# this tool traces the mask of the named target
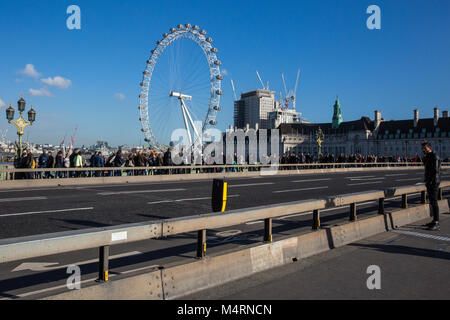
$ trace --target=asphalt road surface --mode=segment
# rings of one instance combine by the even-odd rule
[[[212,180],[100,186],[65,187],[0,191],[0,238],[5,238],[114,225],[207,213],[211,212],[211,195]],[[421,183],[423,179],[423,170],[399,171],[390,170],[377,172],[356,172],[229,179],[227,210],[259,206],[377,189]],[[0,264],[0,298],[34,298],[53,290],[65,290],[65,283],[68,276],[66,272],[67,266],[73,264],[80,265],[82,272],[82,285],[93,282],[97,276],[98,249],[86,250],[8,263]],[[155,239],[111,247],[110,277],[122,277],[171,263],[192,261],[195,257],[196,233],[189,233],[162,239]],[[261,242],[264,225],[262,220],[218,230],[207,230],[208,254]],[[278,237],[310,231],[312,214],[308,212],[280,218],[273,221],[273,235],[275,241]],[[327,209],[321,212],[321,225],[332,224],[348,220],[348,208]],[[362,216],[376,213],[376,201],[358,204],[358,215]],[[394,210],[401,205],[397,198],[386,202],[386,210]],[[450,179],[450,171],[443,172],[443,179]],[[419,195],[410,199],[411,203],[419,201]]]

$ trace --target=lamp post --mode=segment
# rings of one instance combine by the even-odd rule
[[[318,156],[319,160],[322,154],[321,149],[322,151],[322,143],[324,140],[325,135],[324,134],[321,128],[319,127],[315,135],[316,141],[318,145]]]
[[[18,120],[13,120],[15,112],[14,108],[10,105],[8,109],[6,109],[6,117],[9,123],[14,125],[17,129],[18,139],[18,143],[16,143],[17,147],[17,161],[19,161],[22,156],[23,151],[22,142],[22,136],[24,133],[24,129],[29,126],[32,125],[35,120],[36,116],[36,112],[34,110],[32,105],[31,108],[28,112],[28,122],[23,117],[23,112],[25,111],[25,107],[26,103],[22,96],[17,103],[18,105],[18,109],[20,113]]]

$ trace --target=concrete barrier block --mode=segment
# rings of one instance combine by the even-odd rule
[[[71,290],[42,299],[44,300],[118,300],[163,300],[163,291],[161,279],[161,270],[157,270],[152,272],[135,276],[119,279],[110,280],[109,282],[98,284],[76,290]]]
[[[162,277],[164,288],[164,299],[173,299],[227,282],[247,276],[253,273],[251,258],[249,248],[243,250],[222,255],[207,257],[201,260],[192,263],[166,268],[162,270]]]
[[[298,258],[303,259],[309,257],[313,255],[327,251],[330,249],[330,243],[327,236],[327,230],[322,230],[317,231],[301,235],[297,237],[298,249]]]
[[[386,226],[384,218],[385,217],[380,215],[350,223],[344,224],[339,226],[331,227],[330,232],[334,247],[340,247],[355,241],[357,241],[371,236],[386,231]]]

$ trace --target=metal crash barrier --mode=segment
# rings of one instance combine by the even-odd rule
[[[0,240],[0,264],[13,261],[94,248],[99,248],[99,281],[108,281],[108,259],[110,246],[115,245],[171,236],[186,233],[197,232],[198,236],[197,247],[197,258],[203,258],[206,254],[206,231],[208,230],[234,226],[258,220],[264,220],[264,241],[272,243],[272,219],[302,212],[313,212],[312,230],[320,230],[320,209],[349,206],[349,221],[357,221],[357,204],[367,201],[378,200],[378,210],[379,214],[385,214],[384,199],[401,197],[402,207],[407,207],[407,196],[412,194],[421,193],[421,203],[424,203],[426,189],[424,185],[416,185],[387,189],[340,195],[318,199],[312,199],[244,209],[227,211],[226,213],[220,212],[169,219],[100,228],[79,230]],[[442,196],[442,190],[450,187],[450,181],[442,181],[439,192]]]

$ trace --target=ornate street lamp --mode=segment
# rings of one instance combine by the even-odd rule
[[[324,141],[325,136],[321,128],[319,127],[315,134],[316,141],[318,145],[318,156],[319,160],[322,154],[321,149],[323,140]]]
[[[17,164],[22,156],[23,151],[22,144],[22,136],[24,133],[24,129],[29,126],[35,121],[36,117],[36,113],[32,106],[28,113],[28,122],[23,117],[23,113],[25,110],[26,102],[22,96],[17,103],[20,114],[18,119],[14,121],[14,117],[15,111],[10,104],[9,108],[6,111],[6,117],[9,123],[14,125],[17,129],[18,138],[17,151]]]

